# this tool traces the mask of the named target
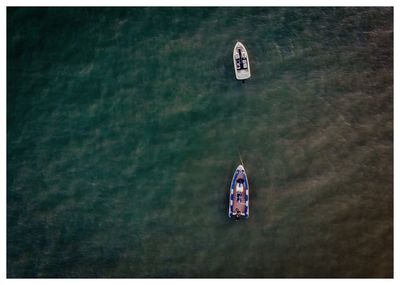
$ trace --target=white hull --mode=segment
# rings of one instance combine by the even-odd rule
[[[250,78],[251,76],[249,59],[247,51],[243,44],[239,42],[237,42],[233,50],[233,61],[236,78],[238,80],[244,80]]]

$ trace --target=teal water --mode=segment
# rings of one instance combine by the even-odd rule
[[[7,8],[7,277],[393,277],[393,8]],[[251,199],[249,220],[234,222],[227,219],[229,181],[239,161],[240,151],[249,177]],[[238,39],[247,46],[253,77],[244,84],[234,79],[232,49]]]

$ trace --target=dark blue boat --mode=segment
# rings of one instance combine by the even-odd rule
[[[238,219],[242,217],[249,218],[249,187],[247,175],[243,166],[239,165],[235,171],[233,177],[230,187],[229,206],[229,215],[228,213],[229,218],[234,217]]]

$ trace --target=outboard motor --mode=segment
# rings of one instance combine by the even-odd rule
[[[236,220],[239,220],[241,216],[241,213],[239,209],[236,209],[236,215],[235,216]]]

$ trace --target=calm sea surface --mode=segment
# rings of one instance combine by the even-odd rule
[[[393,277],[393,8],[7,8],[7,277]],[[228,220],[228,191],[231,175],[240,162],[239,151],[249,176],[251,201],[249,220],[236,222]],[[235,80],[231,50],[238,39],[246,45],[250,58],[252,77],[243,84]]]

